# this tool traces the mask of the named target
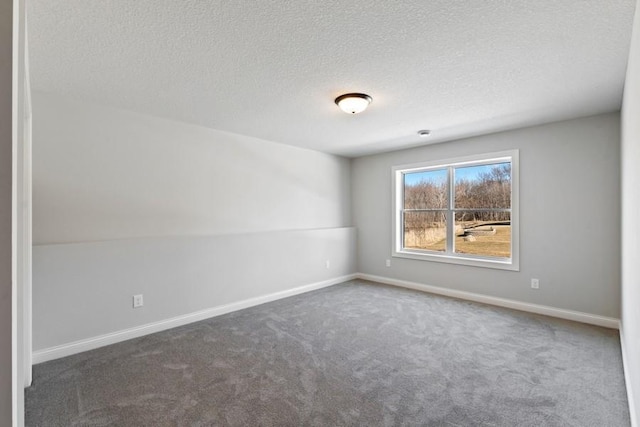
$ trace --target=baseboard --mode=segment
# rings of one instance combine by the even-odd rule
[[[418,283],[362,273],[358,273],[356,277],[366,280],[436,294],[493,305],[533,313],[605,327],[615,329],[619,329],[619,319],[602,316],[581,312],[534,304],[513,300],[445,288]]]
[[[634,394],[632,388],[632,382],[631,382],[629,366],[631,356],[628,354],[624,333],[623,326],[621,323],[620,332],[620,337],[622,358],[624,375],[626,387],[627,397],[629,408],[631,427],[639,427],[638,420],[639,415],[636,411],[635,405]]]
[[[33,352],[33,363],[36,364],[64,357],[146,335],[206,319],[288,297],[316,290],[355,279],[357,275],[351,274],[286,290],[207,309],[136,327],[49,348]]]

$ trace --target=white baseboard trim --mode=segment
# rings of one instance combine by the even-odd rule
[[[357,275],[351,274],[290,289],[203,310],[123,330],[65,344],[33,352],[33,363],[36,364],[60,358],[146,335],[221,315],[273,301],[323,288],[355,279]]]
[[[630,415],[631,427],[640,427],[638,423],[640,414],[636,412],[634,396],[630,374],[629,366],[631,355],[627,352],[627,348],[622,324],[621,322],[620,331],[620,335],[621,349],[625,382]]]
[[[385,277],[361,273],[357,273],[357,277],[361,279],[430,293],[483,303],[533,313],[605,327],[615,329],[619,329],[619,319],[602,316],[581,312],[534,304],[513,300],[457,290],[428,285]]]

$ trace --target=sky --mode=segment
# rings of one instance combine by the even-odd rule
[[[439,169],[430,171],[423,172],[409,173],[405,174],[405,185],[414,185],[423,180],[427,181],[431,180],[437,183],[446,183],[447,179],[447,169]],[[507,164],[509,162],[501,163],[463,167],[455,167],[455,175],[456,179],[464,179],[473,181],[479,179],[481,173],[488,172],[497,165]]]

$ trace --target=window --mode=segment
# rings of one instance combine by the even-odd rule
[[[408,258],[514,270],[518,270],[518,150],[440,161],[393,167],[394,193],[394,245],[393,256]]]

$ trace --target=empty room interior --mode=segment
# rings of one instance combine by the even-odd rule
[[[640,14],[635,0],[433,1],[136,1],[33,0],[26,2],[27,114],[31,200],[31,271],[26,294],[24,423],[29,426],[390,425],[513,426],[639,426],[640,404]]]

